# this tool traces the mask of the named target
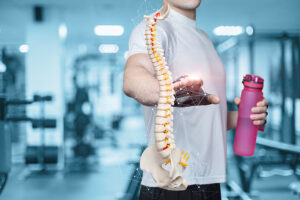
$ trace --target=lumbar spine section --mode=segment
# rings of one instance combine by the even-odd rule
[[[147,22],[146,24],[145,39],[149,55],[156,73],[156,77],[159,82],[160,95],[157,108],[154,131],[155,137],[155,144],[147,148],[143,153],[141,157],[140,164],[141,169],[151,174],[159,187],[169,190],[185,190],[188,184],[183,177],[183,172],[187,166],[186,162],[189,158],[187,154],[177,148],[174,141],[173,128],[173,114],[172,116],[174,102],[175,98],[171,74],[167,65],[164,55],[164,51],[157,40],[156,33],[156,22],[165,18],[168,14],[169,10],[169,5],[168,10],[164,15],[160,15],[160,11],[155,14],[155,16],[144,16]],[[171,164],[170,170],[166,170],[162,165],[167,165]],[[182,165],[182,172],[179,172],[178,165]]]

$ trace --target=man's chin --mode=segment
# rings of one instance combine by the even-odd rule
[[[188,10],[194,10],[200,6],[201,2],[202,1],[193,1],[185,3],[184,3],[181,5],[179,5],[181,9]]]
[[[175,7],[179,9],[186,10],[194,10],[200,6],[201,2],[201,0],[184,0],[186,1],[179,0],[179,1],[174,0],[170,0],[168,1],[167,1],[170,5]]]

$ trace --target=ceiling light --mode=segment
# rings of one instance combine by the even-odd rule
[[[119,50],[119,46],[115,44],[104,44],[100,45],[98,49],[100,53],[117,53]]]
[[[213,31],[214,34],[218,36],[236,36],[242,34],[244,31],[243,27],[239,26],[220,26],[216,27]]]
[[[27,53],[29,50],[29,45],[25,44],[19,46],[19,51],[22,53]]]
[[[59,27],[59,30],[58,31],[60,39],[62,39],[62,40],[66,38],[67,34],[67,26],[65,24],[61,24]]]
[[[7,69],[5,64],[0,60],[0,73],[4,73],[6,70]]]
[[[99,36],[120,36],[124,33],[124,29],[123,26],[117,25],[96,25],[94,29],[94,33]]]
[[[254,28],[252,26],[247,26],[246,29],[247,36],[248,35],[250,36],[254,34]]]

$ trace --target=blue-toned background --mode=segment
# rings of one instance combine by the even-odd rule
[[[129,200],[137,198],[142,173],[139,167],[139,156],[146,144],[145,130],[141,107],[138,103],[124,95],[122,89],[123,72],[128,48],[128,41],[131,31],[142,19],[144,14],[150,14],[161,7],[161,0],[21,0],[0,0],[0,199],[7,200],[83,200]],[[264,95],[270,101],[268,122],[264,132],[259,134],[255,155],[250,158],[237,157],[232,153],[234,130],[228,133],[228,152],[227,183],[222,185],[222,199],[290,200],[300,198],[300,171],[298,167],[300,151],[300,14],[300,0],[294,0],[203,0],[197,15],[197,26],[210,36],[223,61],[227,75],[227,94],[229,109],[236,109],[232,103],[235,96],[239,96],[242,89],[242,77],[247,73],[257,74],[265,79]]]

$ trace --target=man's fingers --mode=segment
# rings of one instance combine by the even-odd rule
[[[178,81],[173,84],[174,90],[179,90],[179,89],[184,87],[185,82],[184,79],[182,79]]]
[[[180,78],[173,82],[174,90],[179,90],[181,88],[190,87],[193,91],[193,89],[197,89],[196,90],[201,88],[203,84],[203,80],[199,78],[199,79],[192,78],[186,77],[180,77]]]
[[[257,105],[258,106],[268,106],[268,101],[266,99],[262,99],[264,100],[258,102]]]
[[[186,87],[190,87],[190,86],[194,85],[194,80],[191,80],[187,78],[184,80],[186,81],[185,84]]]
[[[267,107],[265,106],[263,107],[254,107],[250,110],[254,113],[263,113],[267,112]]]
[[[178,82],[187,77],[187,75],[183,75],[185,76],[181,76],[174,81],[172,82],[174,83]]]
[[[203,81],[200,77],[196,76],[188,76],[187,78],[191,84],[192,85],[198,87],[202,87],[203,83]]]
[[[266,120],[254,120],[253,123],[255,125],[261,126],[265,124],[266,122]]]
[[[186,78],[182,78],[184,79],[180,79],[182,80],[180,81],[181,87],[185,87],[188,83],[190,81]]]
[[[182,85],[182,80],[186,78],[188,76],[186,75],[182,76],[181,76],[174,81],[173,82],[173,86],[175,90],[181,87]]]
[[[174,90],[177,90],[180,86],[180,84],[182,77],[180,77],[174,81],[173,80],[173,84]]]
[[[191,81],[190,79],[191,87],[197,89],[198,89],[202,87],[203,85],[203,80],[201,79],[196,79],[198,80],[193,79]]]
[[[250,115],[250,119],[255,120],[265,120],[267,116],[267,114],[265,113],[261,113],[259,114],[252,114]]]
[[[219,104],[220,102],[220,98],[218,96],[211,94],[210,93],[207,97],[208,102],[210,102],[212,104]]]
[[[174,90],[178,90],[180,87],[180,81],[175,82],[173,84]]]

